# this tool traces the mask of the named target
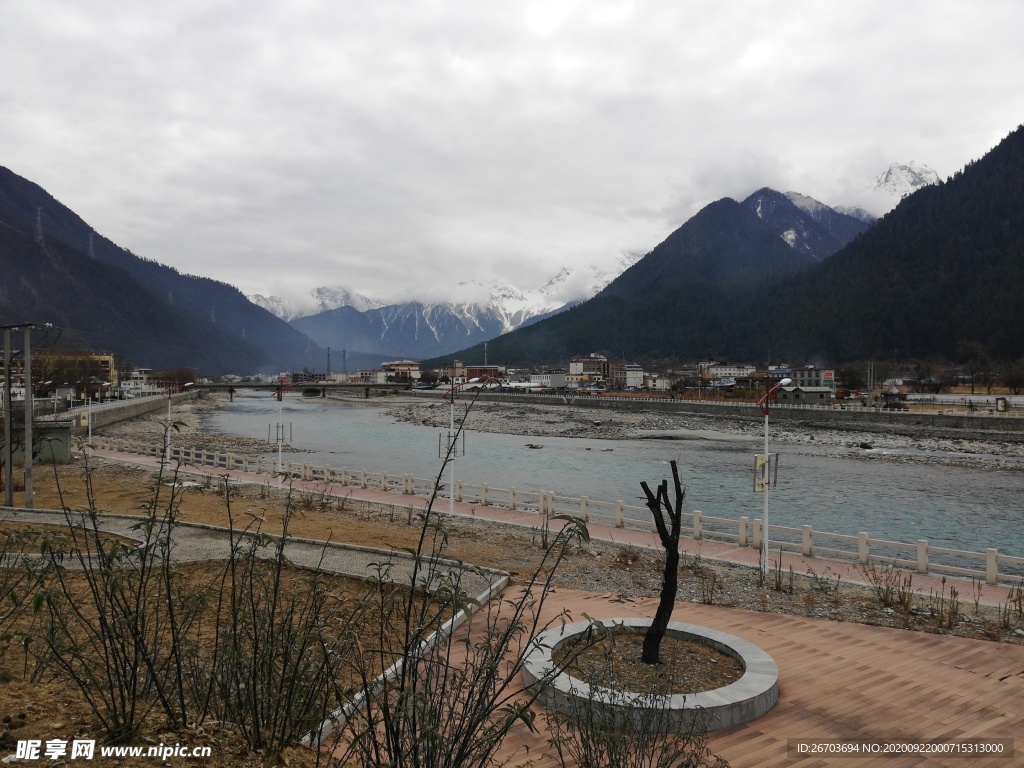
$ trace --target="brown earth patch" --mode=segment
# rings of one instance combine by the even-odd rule
[[[577,652],[573,643],[567,643],[553,655],[554,663],[573,676],[586,682],[621,691],[644,694],[691,694],[720,688],[739,680],[744,672],[743,664],[730,655],[702,643],[665,636],[660,647],[660,663],[653,666],[641,661],[643,634],[625,629],[617,629],[581,652]],[[572,660],[563,668],[566,659]]]

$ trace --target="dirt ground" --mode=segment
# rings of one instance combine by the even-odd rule
[[[823,566],[823,573],[807,577],[780,574],[767,585],[760,583],[756,569],[686,557],[680,575],[679,600],[811,616],[832,621],[856,621],[919,631],[940,632],[1006,642],[1024,642],[1024,598],[1019,591],[998,610],[975,605],[967,592],[955,598],[917,595],[908,601],[883,604],[877,589],[839,582]],[[227,526],[230,514],[237,527],[260,521],[263,532],[279,533],[285,509],[292,509],[291,535],[383,548],[410,548],[416,546],[420,521],[401,507],[375,505],[308,492],[283,493],[268,485],[232,486],[228,496],[216,480],[196,482],[192,477],[179,498],[182,521]],[[18,739],[48,737],[65,733],[96,733],[88,707],[77,692],[57,682],[16,679],[0,684],[0,753],[13,754]],[[659,593],[662,553],[595,541],[573,552],[560,566],[555,586],[608,592],[624,602]],[[507,570],[521,580],[537,566],[544,551],[540,532],[465,519],[445,520],[449,544],[445,554],[468,562]],[[159,510],[170,500],[172,477],[156,477],[151,470],[94,459],[91,468],[91,496],[96,508],[104,513],[141,514],[155,502]],[[82,459],[60,468],[40,468],[35,477],[35,507],[40,509],[85,508],[91,503]],[[212,768],[262,764],[261,755],[247,753],[231,733],[214,727],[201,730],[150,734],[155,742],[214,746],[214,758],[202,762]],[[313,755],[297,748],[286,755],[288,765],[312,765]],[[172,760],[167,765],[195,764],[195,760]],[[138,760],[137,765],[152,764],[152,758]],[[120,759],[107,765],[132,765]]]
[[[771,573],[767,584],[760,583],[758,570],[745,566],[702,559],[698,556],[682,559],[678,600],[933,632],[1024,644],[1024,589],[1010,590],[1000,609],[976,604],[968,584],[958,583],[956,596],[912,594],[913,599],[896,600],[898,590],[881,565],[864,572],[865,580],[879,583],[874,587],[842,581],[831,573],[825,560],[820,573],[804,576],[785,573]],[[279,533],[286,507],[293,512],[289,532],[294,536],[389,549],[406,549],[417,546],[420,519],[406,509],[309,492],[280,490],[269,485],[232,486],[226,499],[223,486],[211,481],[191,484],[182,491],[179,509],[182,521],[227,526],[230,514],[237,528],[258,520],[264,533]],[[662,552],[593,540],[584,547],[575,549],[561,564],[555,580],[556,586],[610,593],[624,600],[658,595],[661,589]],[[539,565],[545,549],[541,531],[445,516],[447,540],[446,556],[511,572],[514,581],[528,576]],[[153,471],[115,462],[92,460],[91,477],[96,509],[110,513],[139,514],[156,500],[158,508],[170,499],[172,477],[164,477],[158,486]],[[86,508],[88,501],[81,460],[36,479],[36,508]],[[891,588],[882,600],[883,585]],[[914,593],[912,582],[903,590]]]

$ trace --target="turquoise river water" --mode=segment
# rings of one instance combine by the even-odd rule
[[[849,534],[867,531],[872,537],[907,542],[924,539],[937,546],[980,551],[992,546],[1009,555],[1024,556],[1024,515],[1020,493],[1024,487],[1024,469],[948,466],[918,462],[869,461],[855,456],[827,457],[815,453],[811,447],[771,444],[781,455],[778,489],[770,497],[771,523],[790,526],[812,525],[815,530]],[[472,431],[472,412],[467,420],[466,455],[456,462],[457,481],[528,491],[548,491],[561,495],[642,506],[641,479],[653,486],[669,475],[668,461],[677,459],[687,491],[686,510],[728,518],[761,518],[762,496],[752,492],[753,456],[764,448],[760,439],[720,434],[693,440],[609,440],[513,436]],[[241,391],[234,402],[209,414],[209,426],[218,432],[265,439],[278,421],[290,425],[291,444],[305,452],[289,459],[311,464],[431,478],[437,475],[439,430],[396,421],[379,408],[312,398],[289,397],[281,404],[268,395]],[[543,445],[542,450],[525,447],[530,442]]]

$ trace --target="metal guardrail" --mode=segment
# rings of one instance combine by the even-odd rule
[[[448,489],[442,479],[422,479],[410,475],[326,467],[288,461],[278,468],[276,458],[172,447],[169,459],[191,465],[272,477],[280,475],[311,482],[337,485],[426,497],[433,495],[436,482],[439,496],[461,502],[536,514],[547,520],[556,515],[570,515],[601,525],[654,532],[649,509],[622,503],[562,496],[546,491],[529,491],[456,481],[454,489]],[[853,535],[813,530],[811,525],[796,527],[769,525],[771,548],[812,557],[818,556],[853,561],[865,566],[878,559],[921,574],[936,573],[980,579],[988,584],[1024,582],[1024,557],[1011,556],[991,547],[979,552],[934,546],[924,538],[911,543],[875,538],[864,532]],[[757,549],[762,548],[762,521],[744,516],[737,519],[708,516],[697,510],[687,515],[689,525],[682,531],[688,538],[724,541]],[[165,447],[95,437],[92,445],[115,451],[157,457],[164,456]]]

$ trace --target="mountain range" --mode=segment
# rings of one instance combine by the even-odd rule
[[[94,232],[86,222],[35,184],[0,167],[0,266],[5,278],[0,287],[0,322],[49,322],[60,328],[61,345],[111,350],[139,365],[150,367],[190,366],[208,373],[322,369],[330,348],[343,354],[350,369],[375,366],[384,358],[441,356],[460,349],[481,349],[484,341],[515,347],[525,358],[552,358],[603,346],[642,355],[666,346],[652,337],[672,338],[677,321],[666,322],[647,298],[634,308],[635,294],[666,295],[704,323],[677,328],[708,350],[725,341],[735,320],[719,317],[722,304],[755,301],[764,285],[826,261],[867,230],[873,217],[864,210],[832,208],[800,193],[760,189],[741,203],[725,199],[709,205],[645,257],[625,254],[611,269],[564,268],[538,288],[524,291],[506,283],[462,287],[488,290],[488,301],[390,304],[338,287],[315,288],[303,306],[268,297],[245,297],[231,285],[180,272],[136,255]],[[894,188],[929,180],[921,168],[891,169],[881,176]],[[555,346],[525,352],[518,335],[532,330]],[[579,318],[590,318],[563,340],[550,329],[573,326]],[[679,355],[689,347],[672,343]]]
[[[113,351],[134,365],[154,368],[193,367],[206,374],[230,372],[272,372],[321,365],[325,354],[295,328],[250,302],[233,286],[206,278],[181,274],[177,270],[137,256],[98,234],[76,214],[37,185],[0,166],[0,323],[50,323],[56,328],[42,344],[58,343],[67,348]]]
[[[296,305],[276,297],[250,296],[250,300],[287,320],[320,346],[381,355],[387,357],[430,358],[492,339],[518,328],[527,327],[595,296],[640,259],[638,254],[623,254],[610,270],[595,267],[563,268],[540,288],[524,291],[504,281],[475,286],[478,292],[490,294],[486,302],[412,302],[388,304],[356,294],[342,287],[319,287],[310,292],[310,300]],[[783,194],[764,187],[743,202],[765,224],[765,230],[790,249],[817,262],[829,256],[867,228],[874,217],[862,211],[856,216],[841,212],[807,196],[792,192]],[[568,285],[579,286],[574,293],[565,289]]]
[[[853,216],[837,220],[840,230],[824,222],[832,218],[812,215],[817,206],[797,195],[760,190],[741,203],[727,198],[711,203],[589,301],[548,319],[490,341],[490,358],[511,364],[549,361],[593,351],[638,359],[687,360],[710,357],[799,363],[826,360],[834,363],[859,359],[932,358],[955,360],[966,346],[985,349],[993,358],[1014,359],[1024,355],[1024,128],[1018,128],[986,155],[944,182],[923,184],[877,222],[859,232],[846,228]],[[888,173],[879,178],[897,190],[901,184],[930,181],[930,177]],[[472,364],[483,360],[480,346],[456,351],[453,356]],[[838,230],[847,244],[829,254]]]
[[[481,302],[411,302],[388,304],[356,295],[342,288],[319,288],[311,293],[320,299],[334,301],[338,305],[313,314],[296,316],[296,310],[288,304],[279,310],[292,316],[290,323],[320,346],[365,353],[374,353],[390,358],[422,358],[441,354],[466,345],[485,341],[520,327],[529,325],[588,298],[603,288],[638,257],[623,255],[612,270],[606,271],[594,267],[564,268],[538,288],[524,291],[502,280],[473,285],[461,284],[458,292],[488,293],[489,299]],[[569,286],[582,285],[576,292]]]

